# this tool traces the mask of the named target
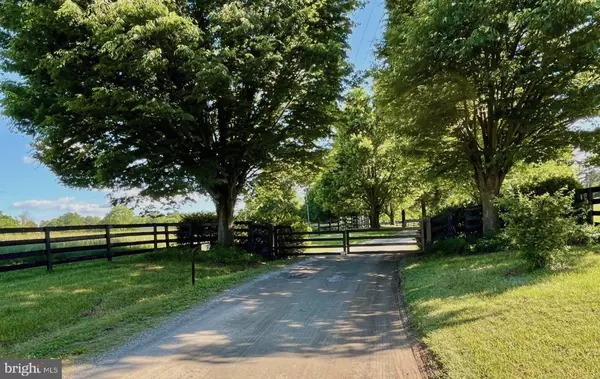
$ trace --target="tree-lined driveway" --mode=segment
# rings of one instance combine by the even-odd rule
[[[341,257],[319,257],[300,262],[282,271],[271,273],[221,296],[210,303],[189,311],[168,324],[154,330],[91,365],[77,367],[70,375],[74,377],[115,378],[291,378],[425,378],[417,345],[412,337],[399,305],[398,292],[398,255],[384,254]]]

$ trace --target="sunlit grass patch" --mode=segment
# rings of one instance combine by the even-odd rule
[[[445,257],[411,261],[403,268],[404,292],[416,325],[422,334],[423,340],[440,362],[450,378],[597,378],[600,371],[600,260],[600,255],[588,252],[569,271],[555,272],[542,270],[530,271],[525,263],[508,253],[461,257]]]
[[[0,357],[52,357],[69,358],[84,354],[93,354],[124,341],[127,337],[156,323],[165,316],[207,299],[219,292],[268,270],[284,265],[282,261],[262,263],[250,254],[230,253],[221,258],[217,254],[204,252],[197,258],[196,285],[192,287],[189,249],[170,249],[144,255],[120,257],[112,262],[101,260],[55,266],[53,273],[46,273],[44,267],[0,274]]]

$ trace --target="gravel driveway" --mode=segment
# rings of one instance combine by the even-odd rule
[[[281,271],[267,274],[243,286],[228,292],[209,303],[189,311],[165,325],[150,331],[129,344],[91,364],[78,366],[68,376],[80,378],[248,378],[421,378],[426,376],[422,368],[418,346],[410,335],[398,298],[398,254],[339,256],[313,258],[297,263]]]

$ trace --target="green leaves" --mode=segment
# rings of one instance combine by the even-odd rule
[[[17,130],[34,136],[38,159],[52,169],[66,184],[79,187],[141,188],[140,195],[156,198],[202,192],[221,200],[225,195],[236,197],[249,183],[256,171],[268,172],[285,164],[301,162],[309,165],[323,153],[315,142],[329,134],[335,107],[348,66],[344,59],[350,25],[349,14],[357,4],[352,0],[274,2],[269,0],[221,2],[212,0],[188,3],[172,0],[96,0],[36,1],[7,0],[1,5],[0,26],[2,33],[0,54],[4,66],[21,77],[23,81],[3,84],[5,113],[14,119]]]
[[[554,1],[478,0],[463,1],[443,0],[410,2],[402,0],[388,2],[390,17],[381,54],[385,64],[377,77],[376,94],[379,103],[399,134],[411,140],[414,155],[427,157],[440,172],[450,172],[470,170],[480,191],[495,182],[493,191],[496,195],[504,178],[518,161],[537,162],[551,159],[572,141],[571,123],[600,113],[600,4],[575,0]]]

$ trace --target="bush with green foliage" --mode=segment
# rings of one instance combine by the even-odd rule
[[[182,214],[181,218],[181,222],[184,223],[209,224],[215,224],[217,221],[217,217],[216,213],[212,212],[194,212]]]
[[[255,265],[264,260],[262,256],[258,254],[252,254],[238,248],[226,248],[215,246],[207,251],[199,251],[195,262],[201,262],[218,265],[231,265],[235,264],[246,265]]]
[[[434,242],[427,248],[427,252],[437,255],[461,255],[466,254],[470,251],[470,247],[468,242],[466,238],[461,236],[461,237],[448,238],[439,240]]]
[[[568,242],[569,245],[580,246],[588,246],[600,243],[600,230],[597,226],[586,224],[579,224],[581,225],[576,225],[569,231]]]
[[[208,239],[212,239],[216,240],[217,234],[216,224],[218,219],[216,213],[208,212],[195,212],[191,213],[184,213],[181,218],[181,223],[191,225],[193,239],[197,241],[201,238]],[[182,243],[189,242],[189,227],[186,225],[179,229],[178,238]],[[206,227],[209,223],[212,227]]]
[[[540,195],[547,193],[552,195],[560,191],[570,191],[581,188],[582,186],[577,177],[572,161],[572,152],[569,150],[564,156],[559,159],[549,161],[544,163],[530,164],[521,163],[515,166],[513,170],[507,177],[504,184],[503,193],[515,195],[519,193]]]
[[[459,255],[482,254],[498,252],[506,250],[510,246],[510,242],[505,234],[501,232],[486,237],[464,236],[465,235],[452,238],[442,239],[434,242],[427,250],[430,253],[438,255]]]
[[[572,207],[573,197],[573,192],[559,193],[553,195],[545,194],[537,196],[519,193],[515,195],[508,195],[498,198],[498,204],[501,210],[501,217],[506,223],[504,232],[514,246],[527,261],[535,268],[547,267],[561,262],[566,254],[569,236],[576,226],[576,220],[572,216],[573,211]]]

